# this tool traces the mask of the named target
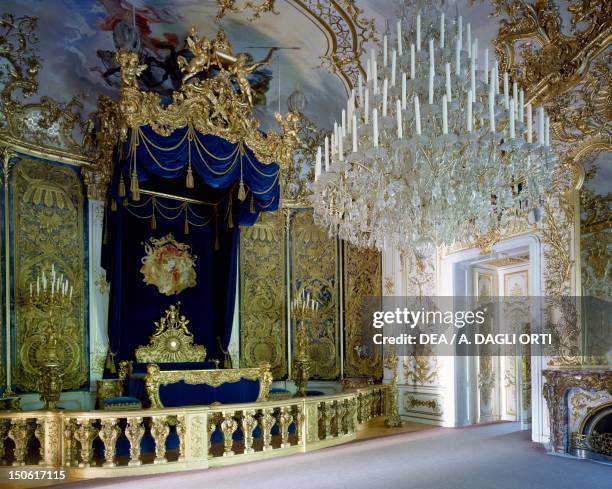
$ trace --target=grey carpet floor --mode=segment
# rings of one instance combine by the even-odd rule
[[[117,480],[97,480],[63,485],[67,489],[76,487],[138,489],[199,489],[203,488],[228,489],[455,489],[612,489],[612,467],[592,462],[546,455],[540,447],[530,441],[530,435],[513,422],[460,429],[435,429],[369,440],[293,456],[241,465],[190,472]]]

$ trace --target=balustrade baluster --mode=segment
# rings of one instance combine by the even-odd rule
[[[4,459],[5,453],[4,443],[8,435],[10,424],[10,420],[2,419],[0,422],[0,464],[4,465],[6,462],[5,457]]]
[[[117,418],[105,418],[101,420],[101,428],[99,432],[99,436],[104,445],[105,461],[103,465],[105,467],[112,467],[116,466],[115,460],[116,450],[116,443],[121,433],[121,429],[117,424]]]
[[[81,460],[78,466],[82,468],[90,467],[92,455],[93,455],[92,444],[97,435],[98,431],[95,427],[93,427],[90,419],[77,419],[77,427],[74,433],[74,437],[79,441],[81,448]]]
[[[28,434],[27,419],[13,419],[7,436],[12,439],[15,445],[14,452],[14,457],[15,459],[12,465],[17,466],[25,465],[25,460],[27,449]]]
[[[186,434],[186,421],[184,415],[177,415],[176,429],[177,435],[179,439],[179,454],[178,461],[184,461],[186,458],[186,442],[185,438]]]
[[[230,456],[234,455],[233,449],[233,435],[238,428],[238,424],[234,418],[234,411],[229,411],[224,414],[224,417],[220,427],[223,434],[224,442],[224,451],[223,456]]]
[[[76,419],[66,419],[64,425],[64,429],[63,433],[64,441],[64,465],[68,467],[73,465],[76,461],[76,440],[75,436],[76,428]]]
[[[263,441],[263,451],[272,450],[271,441],[272,435],[271,431],[275,423],[275,419],[273,415],[273,409],[269,408],[264,408],[260,417],[260,424],[262,429]]]
[[[346,424],[346,420],[347,408],[345,404],[346,399],[341,399],[337,401],[336,411],[337,419],[337,432],[338,436],[342,436],[347,433]]]
[[[303,445],[303,436],[305,428],[304,424],[305,420],[305,416],[303,410],[302,404],[299,404],[292,407],[295,422],[296,430],[297,445]]]
[[[151,426],[151,435],[155,442],[155,455],[154,464],[159,464],[168,462],[165,456],[166,450],[166,440],[170,431],[167,416],[153,416]]]
[[[36,426],[34,431],[34,435],[39,442],[39,453],[40,459],[38,465],[45,465],[45,422],[46,422],[45,418],[36,418]]]
[[[323,403],[325,407],[324,426],[325,438],[333,438],[332,426],[333,416],[333,401],[328,403],[324,401]]]
[[[291,415],[289,406],[284,406],[280,408],[278,420],[280,426],[281,436],[281,448],[283,448],[291,446],[288,439],[289,435],[289,426],[293,420],[293,416]]]
[[[140,444],[145,432],[145,428],[142,423],[143,417],[132,417],[128,419],[125,434],[130,444],[130,459],[127,466],[136,466],[141,465],[140,454],[141,450]]]
[[[255,417],[256,410],[244,410],[242,420],[242,428],[244,435],[244,441],[245,447],[244,452],[245,454],[254,452],[254,449],[252,448],[253,442],[253,434],[257,426],[257,420]]]

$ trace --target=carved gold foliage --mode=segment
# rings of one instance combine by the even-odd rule
[[[264,362],[270,363],[274,378],[279,379],[287,376],[285,312],[285,230],[281,212],[275,213],[262,213],[254,226],[241,229],[240,256],[240,310],[241,326],[240,330],[241,352],[240,364],[244,367],[254,367]]]
[[[308,293],[319,305],[319,312],[316,323],[306,320],[304,322],[309,337],[308,352],[311,361],[310,378],[335,379],[339,377],[340,371],[337,304],[338,298],[337,256],[336,241],[328,237],[326,233],[314,223],[312,210],[293,211],[290,229],[292,254],[291,259],[291,297],[302,297]],[[293,351],[297,351],[295,339],[297,335],[295,320],[292,325]]]
[[[372,351],[365,354],[360,354],[360,347],[367,341],[362,338],[362,299],[367,296],[380,296],[382,292],[382,264],[380,255],[372,250],[360,249],[345,243],[344,248],[343,278],[344,294],[344,322],[345,360],[344,371],[346,376],[381,378],[383,373],[382,368],[382,350]]]
[[[87,364],[85,339],[84,242],[83,190],[77,174],[71,169],[31,160],[20,160],[13,173],[13,192],[15,319],[15,350],[16,362],[14,374],[15,385],[24,390],[36,391],[40,356],[44,350],[45,344],[43,332],[48,319],[39,311],[24,303],[28,283],[34,282],[41,269],[50,269],[52,263],[74,286],[74,295],[71,305],[58,323],[59,330],[58,339],[59,354],[62,365],[64,390],[79,388],[87,379]]]
[[[240,13],[246,11],[252,11],[252,13],[248,20],[253,21],[258,19],[265,13],[279,14],[274,9],[275,0],[258,0],[260,1],[251,0],[239,1],[237,6],[237,0],[217,0],[218,11],[216,18],[217,21],[221,20],[228,12],[235,13]]]

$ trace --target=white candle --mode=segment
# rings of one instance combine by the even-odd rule
[[[462,16],[460,16],[458,17],[457,28],[457,36],[459,43],[460,47],[462,47]]]
[[[430,105],[434,103],[434,74],[432,69],[430,67],[429,80],[429,89],[428,93],[429,97],[428,101]]]
[[[392,60],[391,65],[391,85],[394,86],[396,85],[396,69],[397,55],[397,51],[393,49],[391,59]]]
[[[366,83],[368,86],[371,80],[371,61],[369,58],[366,63]]]
[[[548,147],[550,146],[550,117],[546,115],[545,122],[545,146]]]
[[[471,30],[471,24],[469,23],[467,24],[466,33],[466,45],[468,53],[468,57],[471,58],[472,56],[472,51]]]
[[[351,126],[350,122],[353,114],[354,100],[354,88],[351,92],[351,95],[347,101],[347,107],[346,111],[347,115],[346,114],[347,122],[347,133],[350,134],[351,132]]]
[[[415,78],[415,45],[412,43],[410,47],[410,77],[413,81]]]
[[[448,134],[448,116],[447,99],[446,95],[443,95],[442,99],[442,103],[443,125],[443,134],[446,135]]]
[[[472,121],[473,117],[472,112],[472,105],[473,95],[471,90],[468,90],[467,99],[466,109],[467,115],[467,130],[468,132],[472,132]]]
[[[383,66],[386,67],[388,66],[388,40],[387,35],[384,35],[383,40]]]
[[[421,51],[421,20],[420,11],[417,15],[416,26],[416,47],[417,51]]]
[[[374,95],[378,95],[378,86],[377,67],[377,63],[375,59],[374,61],[372,70],[373,74],[373,93]]]
[[[40,293],[40,278],[41,277],[37,276],[37,280],[36,287],[37,295],[41,294]]]
[[[518,113],[518,89],[517,82],[513,80],[512,89],[512,95],[515,107],[515,114]]]
[[[402,36],[401,19],[397,21],[397,50],[400,57],[403,55],[403,47]]]
[[[417,135],[421,135],[421,125],[420,110],[419,97],[415,95],[414,99],[415,121],[416,133]]]
[[[399,99],[397,99],[396,103],[397,135],[398,138],[401,139],[403,138],[402,115],[402,110],[401,103]]]
[[[365,93],[364,113],[364,120],[365,124],[369,124],[369,90],[370,89],[366,88]]]
[[[402,107],[405,111],[406,108],[407,100],[407,79],[406,74],[404,71],[402,74]]]
[[[531,103],[527,103],[527,140],[528,144],[533,142],[532,133],[533,132],[532,121],[533,116],[532,113],[532,107]]]
[[[499,73],[499,64],[497,60],[495,63],[495,81],[496,91],[496,95],[499,95],[500,93]]]
[[[345,137],[346,135],[346,121],[347,123],[346,110],[344,109],[342,110],[341,123],[341,137]]]
[[[378,113],[377,108],[374,108],[372,112],[373,120],[373,143],[375,148],[378,147]]]
[[[444,12],[441,13],[440,22],[440,48],[444,49],[445,45],[445,16]]]
[[[473,45],[472,50],[472,56],[474,59],[476,63],[478,59],[478,38],[475,38],[472,45]]]
[[[518,114],[520,123],[524,123],[524,92],[522,88],[519,93],[519,94]]]
[[[434,76],[435,78],[435,60],[433,39],[430,39],[429,42],[429,104],[433,104]]]
[[[389,79],[385,78],[383,84],[383,101],[382,116],[385,117],[387,116],[388,94],[388,80]]]
[[[430,70],[434,70],[435,68],[435,61],[434,44],[434,40],[430,38],[429,43],[429,60]]]
[[[515,139],[516,135],[515,134],[515,105],[514,98],[511,98],[510,102],[509,115],[509,123],[510,139]]]
[[[544,145],[544,111],[543,107],[539,107],[538,110],[538,145]]]
[[[322,153],[320,145],[317,149],[316,159],[315,170],[315,181],[317,181],[320,175],[321,171],[321,163]]]
[[[450,63],[446,63],[445,65],[446,87],[446,93],[447,99],[450,103],[452,101],[451,86],[451,70]]]
[[[357,152],[357,119],[356,115],[353,115],[352,120],[352,137],[353,153]]]
[[[71,300],[73,293],[73,288],[74,287],[70,286],[70,292],[69,297]]]
[[[358,89],[359,103],[360,105],[363,104],[363,84],[362,75],[363,74],[359,73],[358,78]]]
[[[488,76],[488,70],[489,62],[488,58],[489,56],[488,52],[488,48],[485,49],[484,60],[484,70],[483,74],[484,78],[484,83],[487,84],[489,83]]]
[[[509,81],[508,72],[504,72],[503,78],[504,98],[504,105],[507,111],[509,108]]]
[[[329,139],[326,135],[324,143],[324,149],[325,167],[325,172],[329,171]]]
[[[489,111],[490,127],[490,131],[494,133],[495,131],[495,96],[493,87],[491,84],[491,87],[489,91]]]
[[[461,61],[460,60],[460,41],[458,38],[455,42],[455,72],[456,76],[460,76]]]
[[[53,298],[54,294],[55,286],[55,282],[53,279],[51,282],[51,295]]]

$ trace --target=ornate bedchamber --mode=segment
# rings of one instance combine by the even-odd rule
[[[304,181],[290,197],[283,191],[284,207],[270,217],[264,214],[280,207],[280,181],[291,177],[302,124],[299,113],[275,114],[282,133],[263,133],[252,113],[253,95],[247,76],[260,65],[233,51],[222,31],[212,40],[189,31],[187,55],[180,60],[184,84],[169,97],[140,90],[138,79],[147,68],[134,52],[118,51],[116,60],[120,70],[119,99],[99,98],[99,124],[74,115],[77,104],[65,106],[20,105],[9,96],[27,81],[35,92],[38,61],[27,49],[36,21],[8,17],[2,25],[25,40],[19,47],[26,66],[16,65],[23,82],[5,85],[3,109],[12,114],[2,154],[6,178],[12,166],[28,197],[61,207],[73,240],[85,233],[79,212],[87,198],[81,194],[79,201],[62,190],[69,170],[58,167],[48,174],[54,179],[46,188],[36,179],[46,168],[35,160],[21,161],[23,154],[48,157],[79,167],[90,198],[104,201],[101,258],[111,284],[95,279],[109,296],[109,353],[91,352],[91,363],[104,365],[95,384],[96,410],[55,408],[67,391],[87,385],[87,337],[77,327],[85,318],[85,273],[62,255],[36,264],[17,259],[15,265],[32,271],[17,280],[24,290],[17,292],[15,320],[27,321],[29,330],[15,342],[19,351],[36,351],[36,360],[8,367],[0,414],[0,471],[16,466],[63,467],[76,477],[100,477],[194,469],[303,452],[354,440],[358,429],[373,418],[387,414],[391,389],[367,377],[382,378],[382,358],[355,353],[360,338],[357,329],[345,331],[348,353],[339,359],[341,336],[335,313],[346,280],[346,310],[355,325],[359,297],[380,290],[380,258],[348,247],[339,255],[340,243],[331,243],[314,225],[311,214],[303,210]],[[251,284],[261,279],[255,266],[264,252],[277,272],[289,266],[273,262],[294,234],[293,296],[299,298],[312,289],[327,301],[317,315],[319,337],[307,338],[305,324],[315,320],[302,310],[288,338],[273,328],[283,328],[283,316],[266,316],[272,335],[260,335],[262,318],[251,316],[258,306],[242,311],[240,368],[229,368],[228,331],[222,328],[223,312],[209,317],[214,333],[202,334],[202,311],[214,307],[213,301],[194,300],[193,292],[207,279],[199,266],[230,263],[238,227],[242,225],[241,297],[258,294]],[[37,153],[36,147],[19,143],[18,129],[11,121],[26,120],[28,112],[51,115],[42,124],[60,124],[59,143],[67,149]],[[316,379],[348,378],[344,390],[329,393],[305,391],[309,376]],[[21,410],[14,386],[21,392],[38,392],[49,409],[38,411]],[[123,281],[118,256],[125,256],[126,242],[138,248],[138,267]],[[78,163],[69,156],[78,146],[70,132],[77,125],[89,154]],[[272,389],[273,379],[300,379],[302,397],[283,389]],[[54,297],[56,269],[62,280],[63,303],[49,308],[45,298]],[[206,184],[214,186],[220,173],[226,177],[205,199],[196,192]],[[58,241],[58,245],[68,249],[87,243]],[[298,348],[299,363],[289,361],[292,348]],[[63,284],[64,276],[75,284],[74,294]],[[136,286],[148,292],[130,301]],[[317,276],[311,264],[316,261],[325,275]],[[336,277],[340,258],[344,266],[341,278]],[[177,212],[177,219],[168,219],[169,208]],[[70,131],[61,125],[68,118],[72,124]],[[207,291],[224,288],[216,281]],[[23,243],[35,241],[32,236],[23,236]],[[163,179],[177,177],[169,187]],[[170,262],[172,273],[163,272]]]

